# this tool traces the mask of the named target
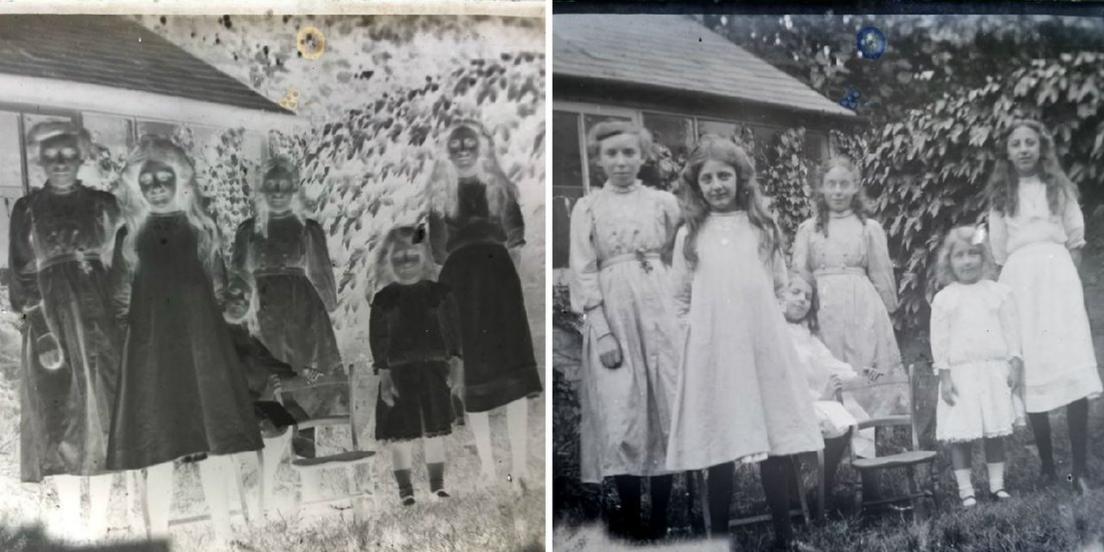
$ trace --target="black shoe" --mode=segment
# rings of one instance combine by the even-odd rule
[[[417,503],[413,495],[409,495],[401,497],[401,501],[403,506],[412,506]]]
[[[431,492],[431,496],[438,500],[443,499],[451,498],[451,494],[443,489],[439,489]]]

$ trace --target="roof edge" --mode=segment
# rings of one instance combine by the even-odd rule
[[[0,74],[0,89],[5,90],[5,101],[38,105],[47,105],[82,111],[225,128],[241,127],[252,130],[297,129],[308,125],[308,121],[295,115],[228,105],[148,92],[73,81],[8,74]]]

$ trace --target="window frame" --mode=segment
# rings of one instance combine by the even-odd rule
[[[576,126],[579,143],[579,155],[582,162],[583,195],[589,194],[592,188],[590,180],[590,162],[586,136],[585,115],[625,117],[635,124],[642,125],[642,111],[635,109],[616,106],[608,106],[596,103],[567,101],[553,101],[553,111],[567,112],[576,115]]]

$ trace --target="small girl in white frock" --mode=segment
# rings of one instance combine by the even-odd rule
[[[1004,437],[1013,433],[1013,424],[1023,424],[1022,403],[1018,400],[1023,368],[1017,312],[1011,288],[988,279],[995,265],[984,240],[984,232],[972,227],[958,227],[948,234],[939,253],[937,267],[940,283],[946,285],[932,300],[930,332],[934,366],[940,377],[940,396],[936,416],[936,439],[950,446],[954,473],[963,507],[973,507],[976,503],[971,477],[971,461],[973,442],[983,439],[988,471],[990,496],[996,501],[1012,498],[1004,488]]]

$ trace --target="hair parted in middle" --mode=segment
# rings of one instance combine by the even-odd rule
[[[956,245],[962,245],[978,249],[981,253],[983,261],[982,274],[984,279],[993,279],[996,273],[996,264],[988,243],[986,233],[982,226],[972,226],[964,225],[952,229],[944,239],[938,253],[935,268],[936,280],[940,288],[944,287],[956,281],[951,264],[951,257]]]
[[[1057,157],[1056,146],[1052,135],[1041,122],[1031,119],[1014,119],[1007,128],[1000,145],[1005,148],[1013,132],[1023,126],[1032,130],[1039,136],[1038,178],[1046,185],[1048,205],[1052,214],[1059,214],[1063,209],[1067,201],[1076,201],[1078,197],[1078,190],[1062,168]],[[986,191],[991,208],[1002,214],[1013,216],[1017,214],[1019,205],[1019,177],[1005,149],[997,153],[997,161]]]
[[[698,182],[698,177],[706,161],[713,160],[732,166],[735,170],[737,183],[736,198],[737,208],[746,211],[751,224],[760,231],[760,252],[766,259],[782,251],[783,239],[781,230],[767,205],[756,179],[754,166],[749,155],[732,140],[717,135],[707,134],[702,137],[692,151],[680,178],[679,193],[684,213],[684,222],[688,228],[684,248],[684,255],[690,266],[695,266],[698,260],[696,237],[711,211]]]
[[[816,189],[818,190],[823,184],[828,172],[836,168],[840,168],[848,172],[856,185],[858,190],[851,200],[851,212],[865,225],[869,212],[862,189],[862,181],[861,174],[855,162],[845,156],[835,155],[828,158],[819,168],[817,174]],[[820,192],[816,190],[814,203],[815,215],[815,229],[826,237],[828,236],[828,230],[829,208],[826,201]]]
[[[267,236],[269,216],[270,214],[265,196],[268,189],[267,184],[271,177],[280,173],[285,173],[294,187],[292,194],[290,213],[302,222],[304,215],[304,205],[302,184],[298,167],[294,160],[289,157],[277,155],[267,160],[260,174],[261,178],[255,184],[253,192],[254,214],[254,233],[259,236]]]
[[[217,225],[205,210],[199,192],[194,165],[184,150],[170,139],[155,135],[145,135],[131,152],[121,173],[120,201],[127,222],[128,232],[123,244],[123,257],[132,268],[138,265],[136,246],[137,236],[151,213],[138,181],[142,169],[150,160],[162,163],[173,171],[176,181],[175,198],[176,204],[197,231],[197,255],[210,275],[214,273],[216,263],[220,261],[220,235]]]
[[[448,139],[457,130],[465,126],[478,137],[479,144],[478,158],[476,162],[476,176],[486,187],[488,207],[492,216],[502,213],[510,202],[516,200],[519,194],[516,184],[510,180],[499,164],[496,154],[492,136],[483,124],[473,119],[462,119],[448,128],[440,135],[438,150],[441,156],[435,160],[428,185],[428,194],[431,208],[445,215],[454,216],[458,207],[458,189],[460,178],[458,171],[446,154]]]

